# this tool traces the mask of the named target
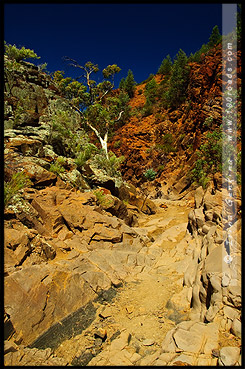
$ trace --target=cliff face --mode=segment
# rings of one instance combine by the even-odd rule
[[[222,51],[220,45],[217,49],[213,49],[203,59],[200,63],[193,62],[189,63],[190,71],[185,102],[176,109],[161,109],[146,117],[137,117],[137,115],[132,116],[129,122],[114,134],[110,147],[117,155],[123,155],[127,158],[122,168],[125,179],[129,179],[136,183],[142,183],[142,174],[147,168],[151,167],[158,173],[157,177],[160,182],[173,177],[176,179],[180,178],[189,171],[196,159],[196,151],[202,144],[206,142],[206,134],[218,128],[222,122]],[[145,102],[144,92],[146,83],[136,86],[135,96],[130,101],[131,107],[142,110]],[[164,146],[163,136],[167,134],[171,134],[173,148],[172,152],[168,152]],[[241,86],[241,52],[238,50],[237,57],[238,62],[237,77],[238,90]],[[164,76],[156,75],[155,79],[158,85],[163,80]],[[238,116],[238,128],[242,117]],[[242,133],[238,129],[238,137]]]

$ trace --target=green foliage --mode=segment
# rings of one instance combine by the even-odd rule
[[[80,170],[86,161],[95,153],[99,150],[92,144],[89,141],[88,135],[86,133],[83,129],[78,129],[78,124],[75,118],[74,112],[71,110],[63,111],[58,111],[52,115],[51,120],[52,123],[50,133],[49,139],[49,143],[53,146],[54,150],[57,154],[65,157],[69,157],[74,158],[77,165]]]
[[[222,133],[221,129],[212,132],[208,132],[206,136],[207,141],[205,144],[201,145],[197,153],[198,157],[197,162],[196,160],[195,166],[192,170],[190,174],[191,179],[197,183],[205,188],[210,180],[212,175],[217,172],[222,172]]]
[[[76,164],[78,169],[81,170],[86,162],[94,156],[92,155],[94,155],[99,152],[98,148],[94,145],[88,142],[89,143],[86,143],[81,147],[79,152],[76,154],[75,163]]]
[[[107,159],[104,153],[96,154],[93,158],[93,162],[99,170],[100,169],[101,169],[105,171],[109,176],[114,177],[121,177],[121,174],[119,170],[120,166],[125,159],[125,157],[123,156],[117,157],[114,153],[110,151]]]
[[[4,42],[5,53],[8,57],[10,59],[14,61],[14,60],[18,62],[22,60],[29,59],[38,59],[40,58],[34,51],[30,49],[26,49],[24,46],[20,49],[15,46],[17,45],[6,44],[8,43]]]
[[[150,99],[150,98],[147,97],[146,101],[142,110],[142,117],[146,117],[152,114],[153,114],[153,105]]]
[[[110,107],[110,127],[109,125],[110,131],[117,129],[126,123],[127,123],[131,115],[131,108],[129,104],[129,97],[127,93],[123,91],[121,91],[119,95],[115,97],[108,97],[107,99],[107,103]],[[118,119],[120,112],[123,112],[119,120]]]
[[[20,172],[14,173],[11,178],[10,181],[6,182],[4,180],[4,206],[6,206],[13,202],[15,197],[19,192],[21,190],[26,187],[31,186],[31,182],[27,175],[22,171]]]
[[[20,124],[22,120],[22,117],[25,112],[25,110],[22,104],[22,102],[20,99],[17,103],[16,109],[14,111],[14,123],[13,128],[17,128]]]
[[[114,128],[124,124],[130,115],[130,108],[128,105],[129,97],[125,88],[117,97],[111,93],[114,86],[114,77],[121,69],[115,64],[107,66],[102,72],[104,79],[102,82],[98,83],[90,78],[93,73],[97,73],[99,70],[97,65],[89,62],[82,66],[72,59],[66,58],[69,61],[71,61],[71,65],[82,70],[83,74],[76,79],[83,79],[84,84],[70,78],[64,78],[64,71],[58,71],[54,73],[53,78],[63,95],[70,100],[73,108],[74,109],[79,112],[82,124],[86,127],[89,127],[95,134],[99,140],[107,156],[107,140],[110,134],[111,135]]]
[[[122,69],[115,64],[112,65],[108,65],[104,70],[103,68],[102,74],[103,72],[103,77],[106,79],[114,79],[115,74],[119,73],[121,70]]]
[[[119,85],[119,89],[124,90],[125,88],[125,78],[123,77],[120,81]]]
[[[90,96],[88,92],[87,93],[87,88],[81,83],[69,77],[64,78],[64,71],[58,71],[60,70],[53,72],[53,80],[56,85],[57,86],[64,97],[71,101],[72,105],[78,108],[80,107],[80,108],[84,109],[89,103]]]
[[[108,198],[108,196],[102,191],[104,190],[98,189],[94,191],[94,195],[95,195],[98,201],[101,206],[107,208],[113,205],[113,200],[112,198]]]
[[[38,70],[42,72],[47,72],[47,65],[49,64],[45,63],[40,64],[38,66]]]
[[[215,46],[220,42],[222,37],[219,31],[219,29],[217,25],[213,28],[211,35],[210,35],[208,44],[209,48],[211,48]]]
[[[201,61],[201,60],[203,53],[204,55],[209,51],[209,47],[208,44],[203,44],[201,48],[193,54],[190,55],[189,60],[189,61],[194,62],[200,63]]]
[[[164,59],[163,60],[158,70],[157,74],[169,75],[171,73],[172,67],[173,66],[172,61],[170,55],[166,55],[168,56]]]
[[[146,100],[145,104],[143,108],[142,115],[144,117],[151,115],[153,112],[153,104],[155,104],[157,95],[157,88],[158,86],[154,77],[146,84],[144,95],[145,93]]]
[[[65,166],[65,161],[63,157],[58,157],[55,162],[50,165],[49,171],[50,171],[56,174],[57,175],[61,174],[59,173],[64,173],[65,171],[64,164]]]
[[[157,173],[151,168],[149,169],[147,169],[144,173],[145,178],[149,181],[153,181],[156,177]]]
[[[166,134],[161,141],[163,142],[161,144],[156,144],[156,149],[159,150],[163,151],[165,153],[176,152],[177,149],[173,146],[172,141],[172,135],[170,134]]]
[[[238,4],[237,22],[236,30],[237,40],[237,45],[239,49],[241,46],[242,31],[242,27],[241,12],[241,4]]]
[[[155,103],[157,94],[157,88],[158,86],[156,82],[155,78],[153,78],[146,84],[145,89],[145,94],[146,98],[148,98],[151,103]]]
[[[177,55],[173,65],[171,77],[169,83],[170,85],[168,90],[165,94],[165,99],[168,107],[177,108],[180,104],[184,102],[185,98],[185,94],[188,81],[189,71],[190,69],[187,64],[188,59],[184,51],[180,49]]]
[[[195,62],[200,63],[202,59],[202,56],[208,53],[210,49],[217,45],[222,39],[222,37],[219,32],[218,26],[216,25],[213,29],[211,34],[209,38],[209,42],[207,44],[203,44],[200,49],[193,54],[191,53],[188,59],[191,62]]]
[[[135,83],[133,72],[130,70],[129,69],[127,76],[125,80],[124,88],[127,93],[131,99],[134,95],[134,94],[136,82]]]

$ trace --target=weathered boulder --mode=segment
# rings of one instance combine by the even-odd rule
[[[222,366],[233,366],[238,363],[240,353],[240,349],[238,347],[226,346],[227,347],[222,347],[220,350],[219,361],[219,365]]]

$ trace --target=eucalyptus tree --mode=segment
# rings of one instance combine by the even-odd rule
[[[115,64],[109,65],[102,70],[103,80],[99,84],[91,77],[99,71],[98,65],[89,61],[85,65],[81,65],[71,58],[66,57],[65,60],[72,66],[82,71],[82,74],[76,78],[76,80],[69,78],[64,78],[64,72],[60,71],[56,71],[53,76],[54,80],[63,93],[65,97],[69,99],[74,109],[79,112],[83,123],[93,131],[97,137],[108,160],[108,148],[107,150],[108,135],[113,126],[121,119],[124,112],[122,109],[122,105],[117,97],[112,95],[111,93],[114,87],[114,83],[115,75],[120,72],[121,69]]]

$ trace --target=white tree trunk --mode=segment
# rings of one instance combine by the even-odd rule
[[[103,150],[105,151],[106,157],[108,159],[109,159],[108,155],[107,142],[108,138],[108,134],[107,131],[104,137],[104,139],[102,139],[102,138],[99,134],[98,137],[99,139]]]
[[[107,160],[108,158],[109,160],[108,153],[107,144],[108,136],[108,132],[105,133],[104,139],[102,138],[97,129],[92,126],[88,121],[87,124],[95,133],[101,144],[102,148],[105,152]]]

